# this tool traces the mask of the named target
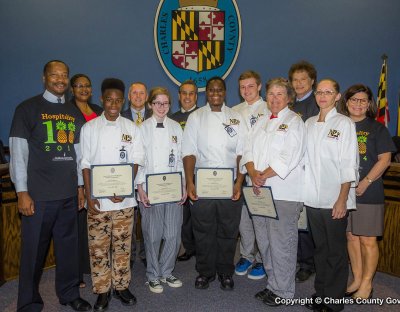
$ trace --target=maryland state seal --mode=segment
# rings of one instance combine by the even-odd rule
[[[188,78],[195,81],[200,91],[204,91],[207,80],[214,76],[227,77],[235,63],[240,49],[241,37],[241,21],[236,1],[232,0],[161,0],[156,14],[154,26],[154,38],[157,54],[160,62],[165,71],[174,82],[179,85]]]

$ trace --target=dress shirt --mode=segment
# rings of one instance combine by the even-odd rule
[[[123,146],[127,154],[127,163],[133,163],[142,166],[144,163],[144,151],[142,139],[139,128],[127,118],[120,116],[114,121],[110,121],[106,119],[104,114],[88,122],[82,127],[81,134],[81,146],[82,152],[81,169],[90,169],[91,165],[112,164],[116,164],[120,162],[119,155]],[[126,198],[120,203],[114,203],[107,199],[100,199],[100,211],[118,210],[130,207],[135,207],[137,203],[134,197],[130,198]]]
[[[281,200],[303,202],[304,172],[304,156],[306,144],[305,143],[306,136],[304,123],[298,115],[286,107],[278,113],[276,118],[270,118],[271,112],[260,118],[249,136],[245,146],[244,153],[241,162],[241,169],[245,174],[245,164],[252,161],[256,170],[262,171],[270,167],[278,174],[266,180],[265,186],[271,186],[274,199]]]
[[[305,185],[306,189],[305,196],[305,205],[316,208],[321,208],[332,209],[338,198],[340,192],[341,184],[348,182],[352,182],[347,201],[347,209],[355,209],[356,207],[354,186],[358,183],[358,176],[359,156],[356,132],[354,122],[349,118],[337,112],[335,107],[325,116],[325,122],[318,122],[319,115],[310,118],[306,121],[307,141],[307,145],[305,161]]]
[[[145,107],[141,110],[139,111],[131,107],[130,108],[130,109],[132,113],[132,118],[135,123],[136,123],[136,122],[138,118],[138,117],[137,113],[140,112],[142,120],[142,122],[144,121],[145,117]]]

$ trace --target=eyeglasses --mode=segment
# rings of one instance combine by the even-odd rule
[[[167,102],[152,102],[152,104],[159,108],[164,107],[170,106],[168,105],[171,103]]]
[[[104,100],[106,104],[115,104],[119,105],[123,103],[124,101],[124,99],[122,98],[112,99],[114,98],[107,98]]]
[[[350,99],[349,97],[349,100],[351,104],[355,104],[359,103],[360,105],[364,106],[368,105],[369,101],[368,99],[364,98],[360,99],[360,98],[351,97]]]
[[[81,84],[76,84],[78,85],[73,85],[74,88],[83,89],[83,88],[87,88],[88,89],[92,87],[90,84],[83,85]]]
[[[327,90],[325,91],[318,91],[314,92],[314,95],[317,96],[323,96],[321,95],[327,96],[331,96],[335,94],[336,93],[335,91]]]

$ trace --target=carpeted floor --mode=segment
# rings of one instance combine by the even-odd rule
[[[151,293],[145,283],[145,268],[141,262],[135,262],[132,281],[130,288],[137,298],[138,302],[136,306],[130,307],[123,306],[118,300],[112,298],[108,311],[155,311],[170,312],[189,311],[194,312],[221,311],[240,312],[251,311],[264,311],[268,309],[275,311],[310,311],[301,305],[289,306],[281,306],[274,308],[270,308],[254,298],[254,294],[265,287],[265,280],[255,281],[249,279],[245,276],[234,276],[235,286],[234,291],[229,292],[221,290],[217,281],[213,282],[208,290],[195,290],[194,281],[197,274],[194,268],[196,259],[192,258],[189,262],[178,262],[174,274],[182,280],[184,284],[182,288],[171,288],[166,286],[162,294]],[[42,297],[45,303],[44,311],[73,311],[69,308],[60,305],[55,294],[54,285],[55,269],[49,269],[44,272],[40,286]],[[400,302],[400,279],[383,273],[377,273],[374,283],[374,298],[395,298]],[[0,287],[0,311],[16,311],[18,281],[14,280],[6,283]],[[394,305],[385,304],[381,305],[360,305],[346,306],[345,311],[400,311],[400,304]],[[313,278],[306,282],[296,285],[296,298],[302,298],[309,296],[313,293]],[[81,290],[81,296],[93,304],[97,298],[91,291],[90,276],[86,275],[87,287]]]

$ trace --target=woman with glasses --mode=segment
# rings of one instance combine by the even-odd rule
[[[391,163],[391,153],[396,150],[388,130],[385,126],[375,120],[377,109],[371,89],[367,86],[360,84],[356,84],[347,89],[341,103],[341,112],[349,117],[354,121],[356,126],[360,167],[359,171],[360,179],[358,186],[355,190],[356,196],[357,210],[349,212],[347,232],[347,244],[353,276],[353,282],[347,287],[346,295],[358,298],[370,298],[373,292],[372,282],[377,266],[379,255],[377,236],[382,236],[384,220],[384,191],[382,175]]]
[[[171,106],[171,97],[169,91],[162,87],[155,87],[150,91],[148,102],[152,110],[152,117],[144,121],[141,126],[145,152],[145,166],[140,167],[135,181],[137,185],[140,201],[139,206],[142,217],[141,223],[146,252],[147,265],[146,274],[150,291],[157,293],[163,293],[163,282],[172,288],[182,287],[182,281],[172,274],[179,249],[181,240],[181,230],[183,213],[182,206],[186,199],[185,183],[182,177],[182,185],[183,195],[179,202],[152,204],[148,197],[146,175],[160,173],[183,172],[183,167],[181,154],[182,132],[181,126],[167,116]],[[164,241],[161,249],[161,240]]]
[[[299,115],[290,110],[288,106],[295,96],[294,90],[286,79],[276,78],[268,81],[266,85],[266,98],[270,113],[260,118],[254,127],[244,150],[242,161],[245,166],[250,177],[255,193],[259,193],[259,187],[266,186],[271,187],[278,218],[276,219],[257,216],[252,216],[257,243],[268,278],[266,289],[256,294],[256,298],[261,300],[268,306],[280,306],[279,298],[293,298],[295,293],[295,282],[298,234],[298,220],[303,204],[305,133],[304,123]]]
[[[75,123],[79,128],[83,126],[83,124],[95,118],[101,114],[103,110],[100,106],[90,103],[90,99],[92,95],[91,79],[86,74],[76,74],[70,79],[71,91],[73,97],[68,105],[73,105],[79,112],[79,120]],[[78,214],[78,226],[79,248],[79,273],[80,287],[84,288],[86,285],[84,281],[83,274],[91,274],[90,269],[88,245],[87,220],[87,209],[81,209]],[[76,129],[76,133],[80,134],[80,129]]]
[[[189,117],[185,127],[182,148],[183,159],[187,184],[187,191],[191,204],[192,222],[196,248],[196,269],[199,274],[195,281],[195,289],[207,289],[210,282],[214,281],[217,273],[220,283],[220,287],[224,290],[233,290],[234,284],[232,276],[234,272],[234,258],[238,236],[242,205],[241,188],[244,176],[236,170],[242,155],[244,140],[247,133],[247,128],[243,119],[239,113],[225,105],[226,87],[224,80],[218,76],[208,79],[206,86],[206,92],[207,104],[192,113]],[[224,196],[216,194],[215,198],[198,197],[196,187],[194,182],[195,168],[208,168],[217,177],[217,168],[226,168],[231,169],[236,180],[228,194]]]
[[[317,105],[319,106],[319,115],[310,118],[306,121],[307,141],[305,173],[306,173],[305,194],[305,202],[309,224],[315,244],[315,263],[316,273],[314,285],[316,293],[313,298],[321,298],[342,299],[346,291],[348,272],[348,259],[346,245],[347,209],[356,209],[354,184],[358,181],[358,156],[356,132],[354,123],[350,118],[338,113],[335,106],[341,96],[338,83],[332,79],[323,79],[317,85],[315,93]],[[318,301],[308,306],[316,311],[341,311],[344,307],[343,303],[332,302],[319,304]]]

